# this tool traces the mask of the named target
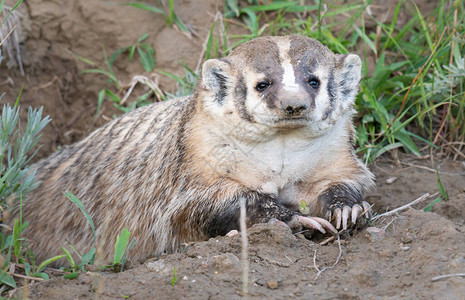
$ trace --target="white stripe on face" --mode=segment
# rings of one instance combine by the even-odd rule
[[[296,80],[293,66],[290,62],[289,55],[288,57],[288,52],[290,48],[290,41],[286,40],[278,43],[279,51],[283,69],[284,70],[282,82],[283,88],[288,91],[296,91],[299,89],[299,85],[296,82]]]
[[[284,89],[290,91],[297,91],[300,87],[296,84],[296,80],[293,67],[288,60],[283,62],[283,67],[284,71],[282,83]]]

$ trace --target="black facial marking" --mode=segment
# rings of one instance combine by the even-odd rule
[[[247,49],[245,59],[245,65],[249,66],[254,72],[263,74],[263,78],[258,82],[254,83],[254,90],[247,91],[250,93],[262,93],[260,95],[268,108],[273,109],[279,107],[279,100],[278,93],[281,89],[281,85],[282,77],[284,72],[279,52],[279,48],[273,38],[263,37],[256,40],[253,40],[242,47],[247,46]],[[261,91],[255,88],[259,82],[268,82],[270,85]],[[234,50],[239,52],[244,51],[240,45]],[[254,46],[255,42],[260,44]]]
[[[352,87],[359,83],[355,81],[358,80],[353,76],[351,70],[345,72],[340,75],[343,79],[341,80],[340,85],[342,97],[342,101],[347,101],[351,96],[354,91]]]
[[[250,122],[253,122],[253,118],[245,106],[247,95],[248,90],[244,78],[242,74],[239,74],[237,82],[234,91],[234,99],[235,99],[234,103],[236,108],[239,113],[240,117]]]
[[[225,98],[227,94],[227,87],[226,85],[227,79],[224,75],[219,73],[215,71],[212,71],[213,75],[216,77],[219,84],[219,90],[216,95],[216,100],[219,104],[223,104]]]
[[[322,119],[325,120],[330,116],[334,109],[336,98],[337,87],[334,78],[334,71],[332,68],[329,75],[327,87],[327,91],[329,99],[329,104],[328,108],[324,113]]]

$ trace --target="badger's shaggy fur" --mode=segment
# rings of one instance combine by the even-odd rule
[[[93,219],[104,260],[110,261],[116,236],[125,226],[137,240],[129,255],[134,260],[142,260],[167,251],[174,251],[184,242],[206,239],[238,228],[239,200],[243,196],[247,201],[247,220],[249,225],[275,218],[294,227],[299,225],[330,228],[320,217],[342,223],[345,228],[350,211],[355,222],[361,210],[363,191],[373,185],[373,176],[354,154],[352,142],[354,131],[352,120],[355,111],[353,105],[361,74],[361,61],[357,55],[336,55],[315,40],[300,36],[257,38],[238,47],[227,57],[205,61],[195,95],[146,106],[127,114],[92,132],[87,138],[56,153],[34,165],[40,185],[24,200],[23,218],[30,223],[26,233],[39,260],[58,254],[67,240],[80,251],[88,251],[93,243],[92,233],[82,212],[64,196],[65,191],[71,191],[80,199]],[[299,217],[302,200],[306,203],[309,218]]]

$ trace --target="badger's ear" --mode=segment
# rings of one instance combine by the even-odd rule
[[[215,100],[220,104],[222,104],[227,94],[227,90],[229,85],[230,79],[230,65],[228,61],[217,59],[209,59],[203,63],[202,67],[201,86],[205,89],[211,92],[215,95]]]
[[[346,55],[338,55],[336,71],[336,79],[342,100],[344,102],[353,102],[358,92],[361,75],[361,60],[358,55],[352,54]]]

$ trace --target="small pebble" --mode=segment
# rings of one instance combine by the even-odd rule
[[[410,247],[408,246],[406,246],[402,243],[400,243],[399,246],[402,251],[406,251],[410,249]]]
[[[393,250],[389,249],[384,249],[379,252],[379,256],[381,257],[390,258],[394,257],[395,253]]]
[[[457,257],[451,261],[450,266],[454,268],[461,266],[465,266],[465,258],[460,256]]]
[[[279,286],[279,285],[277,280],[268,280],[266,283],[266,284],[269,289],[273,289],[273,290],[278,288]]]
[[[189,277],[185,276],[181,279],[186,280],[188,280],[188,278]]]
[[[240,268],[240,261],[234,254],[230,253],[223,253],[223,254],[215,256],[214,255],[215,262],[215,266],[218,268],[223,269]]]
[[[411,243],[414,238],[414,235],[412,233],[408,232],[403,236],[401,238],[401,242],[405,244],[410,243]]]
[[[368,227],[365,235],[371,242],[377,242],[383,240],[385,237],[385,230],[380,228],[374,227]]]
[[[158,259],[160,260],[148,262],[146,265],[147,269],[159,273],[164,273],[168,272],[168,269],[166,265],[165,264],[163,259]]]
[[[388,184],[392,184],[393,182],[397,180],[397,177],[391,177],[387,179],[386,180],[387,185]]]

